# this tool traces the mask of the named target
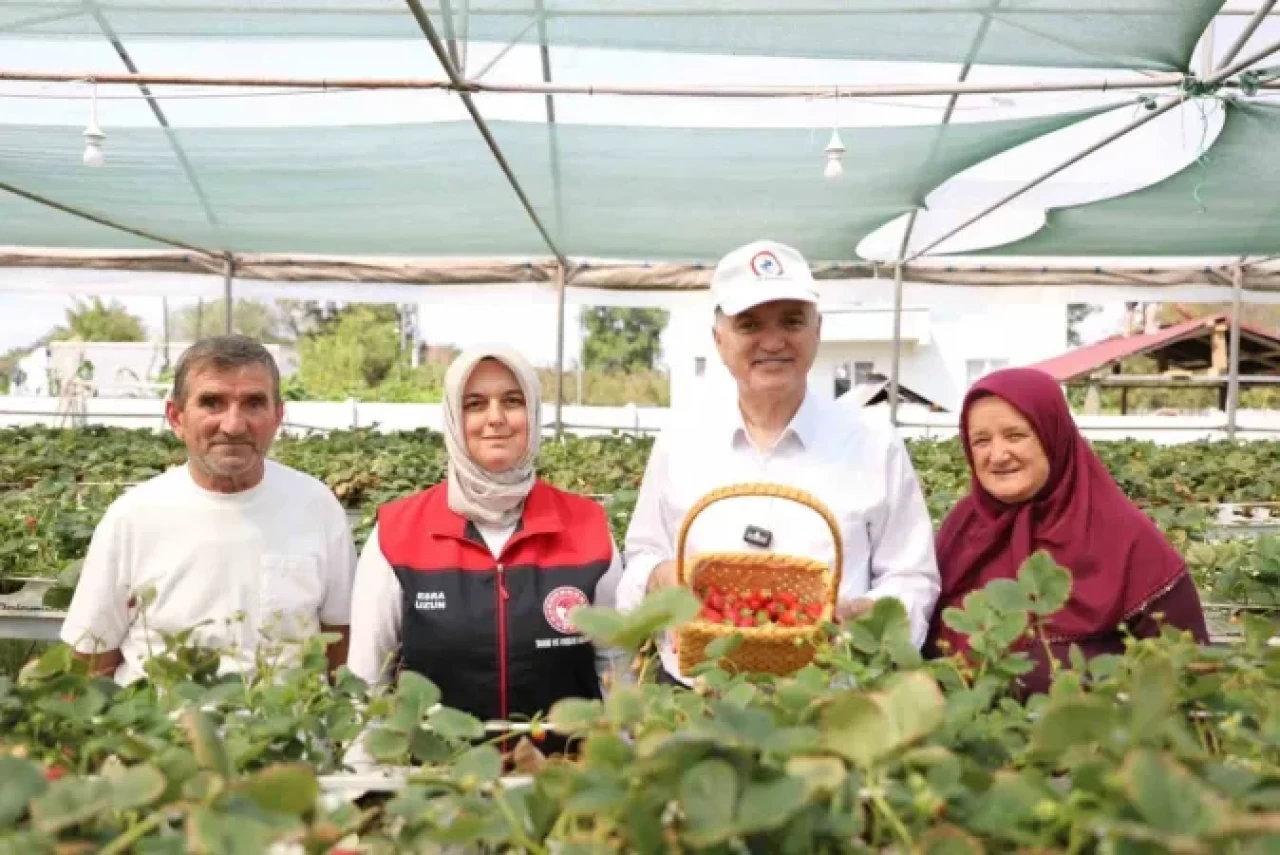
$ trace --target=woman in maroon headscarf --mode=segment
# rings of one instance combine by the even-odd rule
[[[1055,657],[1066,663],[1073,643],[1088,657],[1123,651],[1122,625],[1139,638],[1159,634],[1161,622],[1186,630],[1202,643],[1209,640],[1199,598],[1184,561],[1151,520],[1126,497],[1076,427],[1062,391],[1053,377],[1034,369],[1010,369],[993,373],[974,385],[964,400],[960,426],[961,439],[972,474],[970,495],[959,501],[942,526],[937,542],[942,587],[929,640],[931,653],[966,651],[968,638],[943,624],[940,613],[949,606],[961,606],[965,595],[996,579],[1013,579],[1024,560],[1042,548],[1072,573],[1070,598],[1063,609],[1045,619],[1043,628]],[[1048,690],[1050,667],[1044,645],[1038,642],[1022,648],[1035,659],[1036,669],[1022,678],[1023,689],[1032,693]]]

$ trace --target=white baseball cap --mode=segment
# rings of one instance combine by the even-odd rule
[[[726,314],[732,316],[764,303],[781,300],[796,300],[817,304],[819,300],[816,284],[808,264],[802,255],[793,248],[773,241],[764,240],[752,243],[734,250],[722,258],[715,268],[710,286],[714,304]]]

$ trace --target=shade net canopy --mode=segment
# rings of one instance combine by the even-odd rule
[[[805,0],[796,3],[767,0],[457,0],[444,4],[437,1],[422,4],[445,35],[462,39],[585,47],[721,54],[1086,68],[1091,67],[1187,70],[1195,44],[1224,0]],[[0,37],[102,37],[105,25],[122,39],[259,38],[418,39],[422,33],[402,0],[256,0],[236,3],[201,0],[74,0],[0,0]]]
[[[0,125],[0,179],[11,186],[132,228],[217,252],[268,252],[427,256],[545,256],[548,250],[474,127],[469,121],[420,124],[302,128],[181,128],[119,128],[108,135],[106,165],[93,171],[80,167],[80,127]],[[597,258],[702,260],[764,236],[791,243],[813,259],[852,259],[859,241],[878,227],[921,204],[930,190],[976,163],[1100,112],[1095,110],[1035,118],[938,126],[872,127],[845,130],[845,175],[837,182],[823,180],[827,134],[805,129],[696,129],[491,122],[493,133],[540,218],[565,254]],[[0,191],[0,245],[90,248],[154,248],[160,245],[101,227]],[[176,156],[175,141],[190,168]]]
[[[1166,180],[1119,197],[1048,212],[1045,226],[1028,238],[981,252],[985,254],[1017,256],[1174,256],[1272,255],[1280,253],[1280,164],[1275,157],[1280,136],[1280,105],[1255,102],[1228,104],[1223,129],[1211,146],[1194,162]]]

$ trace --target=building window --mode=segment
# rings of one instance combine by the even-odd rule
[[[706,357],[699,356],[694,358],[694,375],[697,377],[704,377],[706,370],[707,361]]]
[[[1004,358],[994,358],[990,359],[972,359],[966,361],[967,385],[971,386],[986,375],[998,370],[1008,367],[1009,361]]]
[[[835,395],[836,399],[850,391],[853,387],[868,384],[876,380],[874,361],[855,361],[836,364],[834,379]]]

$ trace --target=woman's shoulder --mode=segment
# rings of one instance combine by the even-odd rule
[[[539,500],[555,507],[562,518],[568,523],[594,523],[598,521],[608,521],[604,507],[596,497],[580,494],[563,489],[539,478],[535,483],[533,490],[539,494]]]

